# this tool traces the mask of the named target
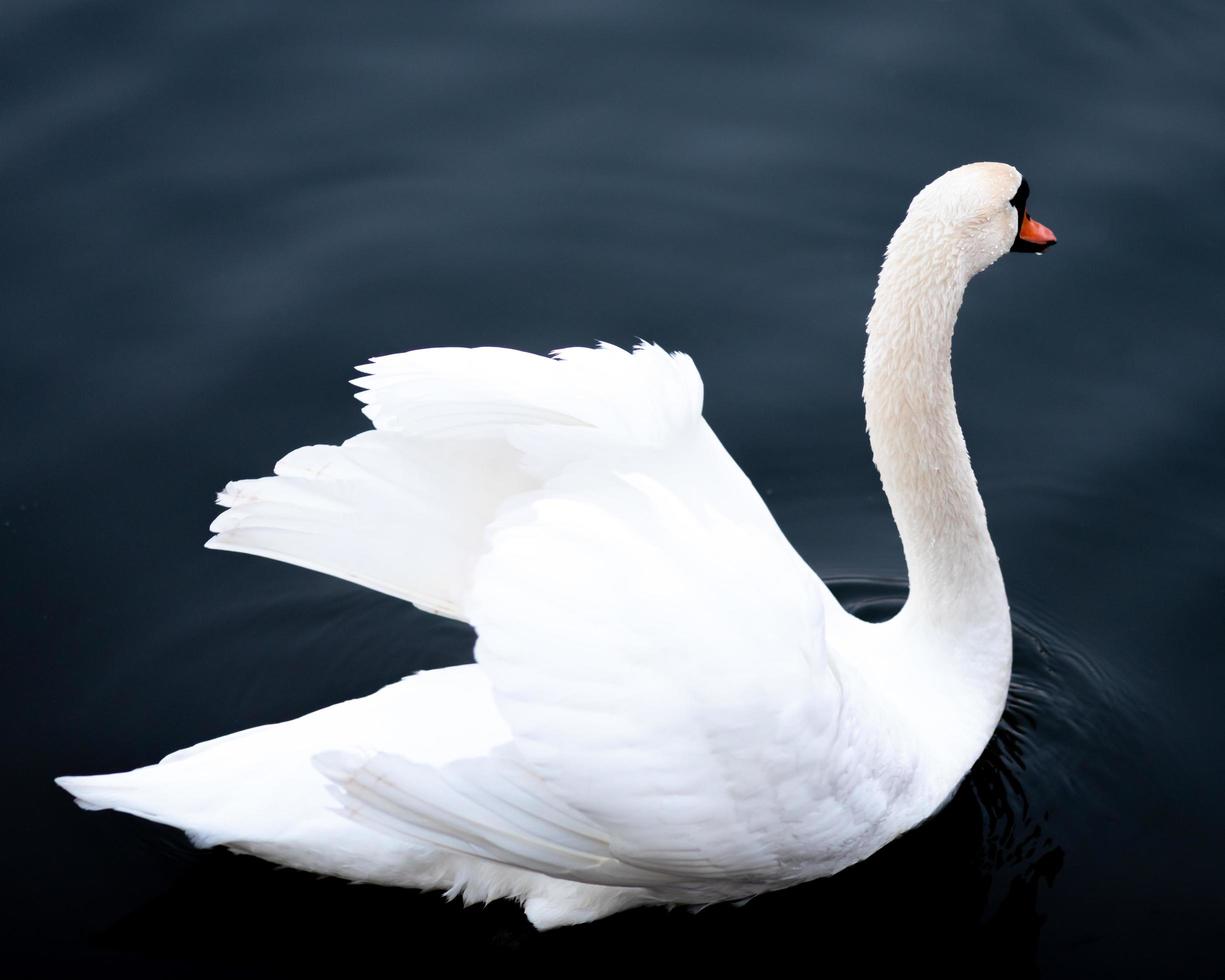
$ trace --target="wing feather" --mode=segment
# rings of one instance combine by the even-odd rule
[[[729,521],[711,501],[684,497],[641,470],[593,479],[591,473],[555,481],[519,508],[502,514],[479,566],[469,608],[478,633],[477,659],[492,679],[498,704],[526,762],[559,797],[609,834],[611,852],[626,863],[679,876],[764,877],[776,872],[783,853],[777,836],[811,777],[803,762],[833,728],[833,689],[823,644],[824,597],[816,578],[775,529]]]
[[[345,813],[357,822],[405,840],[543,873],[555,877],[609,885],[641,885],[660,882],[660,876],[619,862],[610,852],[608,838],[596,826],[553,796],[540,780],[504,754],[462,760],[438,767],[420,764],[393,754],[379,753],[367,756],[351,752],[326,752],[315,757],[316,767],[332,781]]]
[[[489,549],[477,565],[466,609],[478,633],[477,657],[512,733],[518,775],[511,780],[484,760],[462,771],[454,764],[443,774],[384,757],[331,772],[349,788],[355,818],[444,846],[557,876],[595,883],[657,887],[714,880],[776,881],[802,837],[798,823],[820,812],[821,767],[837,734],[836,689],[824,648],[824,588],[757,504],[738,496],[725,452],[702,425],[667,450],[612,455],[612,466],[586,458],[503,508],[489,532]],[[571,836],[577,829],[588,838],[580,847]]]
[[[475,563],[486,547],[486,530],[506,502],[591,453],[663,444],[700,418],[703,386],[690,360],[645,343],[632,353],[610,346],[560,351],[550,358],[501,348],[440,348],[379,357],[360,367],[359,397],[376,428],[336,446],[307,446],[290,453],[277,464],[274,477],[231,482],[217,501],[228,509],[215,520],[207,547],[264,556],[322,572],[407,600],[426,611],[462,620]]]
[[[651,887],[662,882],[710,880],[776,881],[791,855],[798,822],[821,810],[812,777],[835,736],[837,695],[823,641],[827,590],[787,542],[755,490],[701,418],[702,385],[690,359],[644,344],[631,353],[611,347],[560,351],[551,358],[497,349],[436,349],[374,359],[357,384],[375,429],[338,447],[309,447],[285,457],[275,477],[227,487],[213,545],[265,554],[334,573],[472,623],[478,631],[476,654],[514,739],[507,751],[435,767],[386,753],[324,755],[318,764],[337,785],[353,819],[434,846],[578,881]]]

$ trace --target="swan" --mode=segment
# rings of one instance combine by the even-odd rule
[[[1042,252],[1056,237],[1027,213],[1028,184],[1012,165],[976,162],[948,172],[919,191],[888,245],[868,321],[863,391],[872,452],[903,546],[911,589],[903,609],[890,621],[873,625],[849,615],[787,541],[759,495],[702,418],[703,385],[690,358],[652,345],[561,350],[548,357],[506,349],[428,349],[373,358],[355,383],[372,427],[339,446],[313,445],[289,453],[270,477],[232,482],[223,490],[209,548],[266,556],[340,577],[475,627],[475,663],[413,674],[366,697],[192,746],[134,772],[57,779],[84,809],[114,809],[180,828],[200,847],[219,845],[313,873],[459,895],[467,902],[514,898],[539,930],[589,921],[635,906],[728,902],[835,873],[863,859],[940,809],[981,753],[1001,716],[1011,673],[1011,622],[1004,585],[954,405],[950,358],[953,328],[968,280],[1009,251]]]

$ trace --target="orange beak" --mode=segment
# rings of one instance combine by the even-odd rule
[[[1057,240],[1053,232],[1048,228],[1030,217],[1026,211],[1020,226],[1018,238],[1023,241],[1039,247],[1044,247],[1055,244]]]

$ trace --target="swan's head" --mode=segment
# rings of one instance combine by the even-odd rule
[[[967,279],[988,266],[1009,251],[1040,252],[1056,242],[1054,233],[1028,216],[1027,208],[1029,186],[1018,170],[1006,163],[971,163],[949,171],[925,187],[913,200],[908,211],[906,224],[933,248],[949,252],[956,256]]]

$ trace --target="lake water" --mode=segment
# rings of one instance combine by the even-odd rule
[[[9,0],[0,11],[0,250],[7,442],[0,507],[4,551],[7,783],[8,958],[47,976],[67,964],[130,976],[275,974],[279,970],[493,956],[520,967],[548,959],[577,968],[621,954],[809,972],[900,963],[1046,977],[1208,975],[1219,962],[1225,893],[1221,622],[1225,591],[1225,255],[1225,11],[1218,3],[876,2],[825,9],[809,3],[97,3]],[[1002,730],[952,803],[933,820],[845,874],[733,908],[634,911],[590,927],[535,935],[512,905],[468,909],[409,892],[348,886],[189,846],[180,835],[119,814],[82,814],[49,781],[57,773],[125,770],[197,741],[361,695],[411,671],[468,660],[470,631],[354,586],[275,563],[202,550],[214,494],[228,479],[260,475],[299,444],[340,441],[365,425],[345,381],[366,356],[424,346],[493,344],[533,350],[646,337],[693,354],[705,378],[707,418],[766,498],[796,547],[855,609],[886,616],[904,596],[904,563],[866,444],[859,396],[863,327],[883,246],[918,188],[952,166],[978,159],[1011,161],[1028,176],[1031,212],[1060,235],[1048,256],[1009,256],[971,285],[954,347],[958,402],[1015,613],[1018,669]]]

